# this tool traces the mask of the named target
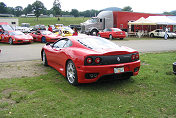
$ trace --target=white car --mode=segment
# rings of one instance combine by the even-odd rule
[[[24,33],[30,33],[32,29],[32,28],[25,27],[17,26],[15,27],[14,27],[16,31],[20,31]]]
[[[158,29],[154,30],[150,32],[149,31],[149,36],[152,37],[164,37],[165,33],[166,32],[162,29]],[[176,37],[176,33],[168,31],[167,36],[168,34],[168,38],[172,38]]]

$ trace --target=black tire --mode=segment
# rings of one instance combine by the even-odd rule
[[[9,44],[12,45],[13,45],[13,40],[10,36],[9,40]]]
[[[120,40],[123,40],[125,38],[120,38]]]
[[[44,50],[42,52],[42,61],[44,66],[48,66],[48,64],[46,54]]]
[[[150,37],[154,38],[154,34],[152,34],[154,33],[150,34]]]
[[[41,41],[42,43],[46,43],[46,37],[42,37]]]
[[[72,60],[69,60],[66,66],[66,78],[69,84],[74,85],[74,86],[78,85],[78,81],[77,72],[75,65]]]
[[[113,37],[110,33],[109,38],[111,40],[113,40]]]
[[[92,30],[90,34],[94,36],[97,36],[98,31],[94,29],[95,30]]]

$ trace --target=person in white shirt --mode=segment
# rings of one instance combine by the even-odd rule
[[[167,32],[168,34],[168,28],[166,26],[165,31],[164,39],[167,40],[168,36]]]

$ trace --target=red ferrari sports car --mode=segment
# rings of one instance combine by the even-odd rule
[[[34,38],[34,41],[42,42],[43,43],[50,42],[54,42],[63,37],[61,36],[59,36],[49,31],[43,30],[39,30],[41,31],[36,31],[29,34]]]
[[[126,35],[125,32],[118,28],[108,28],[110,29],[105,29],[101,32],[98,33],[98,36],[101,37],[108,38],[112,40],[114,38],[120,38],[122,41],[124,37],[125,39]]]
[[[20,31],[5,31],[1,34],[0,35],[0,42],[6,42],[10,44],[25,43],[31,43],[33,41],[33,37],[29,35],[26,35]]]
[[[90,83],[95,82],[102,79],[116,78],[123,79],[127,79],[131,77],[129,76],[137,75],[139,71],[140,65],[139,55],[138,51],[132,49],[124,46],[121,47],[110,41],[106,39],[100,37],[92,36],[83,36],[73,37],[74,36],[70,37],[63,38],[52,44],[47,43],[42,49],[41,51],[41,55],[43,63],[45,66],[47,65],[51,66],[57,70],[64,76],[65,76],[70,84],[75,85],[79,84],[80,83]]]

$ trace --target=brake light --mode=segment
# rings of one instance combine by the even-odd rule
[[[139,60],[139,53],[135,53],[137,54],[132,54],[131,59],[132,61],[136,61]]]
[[[137,53],[136,56],[136,60],[139,60],[139,53]]]
[[[86,60],[88,64],[91,64],[92,62],[92,58],[88,57],[90,58],[86,58],[88,59]]]
[[[98,56],[95,60],[95,63],[99,64],[101,60]]]
[[[131,57],[131,60],[134,61],[135,61],[136,55],[134,53]]]

